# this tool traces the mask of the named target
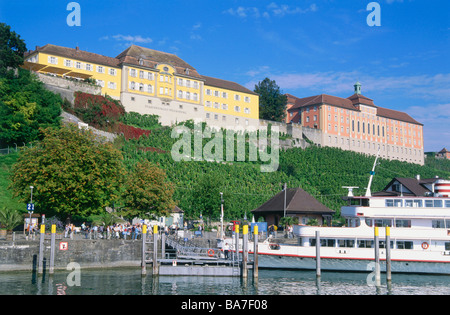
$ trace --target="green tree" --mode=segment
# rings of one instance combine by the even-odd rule
[[[22,214],[19,211],[4,207],[0,211],[0,225],[6,228],[8,232],[14,231],[12,230],[19,225],[24,223],[24,218]]]
[[[21,153],[17,162],[13,167],[10,187],[15,195],[23,202],[27,202],[29,197],[29,186],[34,186],[33,197],[38,211],[49,216],[57,214],[64,217],[75,215],[86,217],[92,215],[102,213],[105,206],[110,206],[120,197],[125,171],[122,161],[122,154],[110,144],[101,144],[91,131],[81,130],[74,126],[69,126],[59,129],[48,128],[41,131],[44,136],[40,144]]]
[[[0,75],[3,75],[7,72],[8,68],[16,68],[23,64],[24,58],[23,59],[24,54],[27,50],[24,40],[19,37],[21,36],[12,31],[11,32],[11,27],[4,23],[0,23]]]
[[[203,174],[198,181],[194,186],[192,194],[193,200],[193,210],[191,214],[194,218],[198,218],[201,213],[203,217],[208,217],[212,219],[216,219],[220,217],[220,207],[221,203],[220,194],[220,188],[223,183],[222,174],[207,173],[209,174]]]
[[[40,136],[39,132],[39,128],[45,128],[51,126],[59,126],[62,100],[59,96],[45,89],[40,81],[28,71],[20,69],[18,77],[8,75],[0,79],[0,146],[26,143],[37,140]]]
[[[268,120],[277,121],[281,121],[285,118],[286,112],[287,97],[281,92],[280,87],[276,84],[275,80],[270,80],[269,78],[265,78],[263,81],[258,83],[255,87],[254,92],[259,94],[259,118]]]
[[[166,173],[160,168],[146,160],[142,162],[138,162],[133,170],[128,173],[125,185],[125,191],[123,195],[126,210],[122,210],[120,213],[129,218],[137,217],[144,218],[151,218],[157,216],[166,216],[175,208],[175,203],[172,198],[174,191],[174,185],[167,180]]]

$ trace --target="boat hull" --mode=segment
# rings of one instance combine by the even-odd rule
[[[258,264],[259,268],[276,269],[289,269],[312,270],[316,269],[316,257],[289,256],[258,253]],[[396,273],[448,274],[450,274],[450,263],[444,262],[407,261],[394,261],[391,261],[391,272]],[[375,268],[375,263],[373,260],[363,259],[329,258],[321,258],[321,270],[328,271],[363,272],[372,272]],[[380,269],[382,273],[386,270],[386,263],[383,259],[380,263]]]

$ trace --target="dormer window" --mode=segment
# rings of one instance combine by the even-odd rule
[[[163,68],[164,73],[165,72],[168,72],[169,70],[169,68],[167,66]]]
[[[139,65],[143,65],[144,63],[144,61],[141,57],[139,60]]]
[[[187,67],[185,71],[186,75],[190,75],[189,74],[190,69],[188,68]]]

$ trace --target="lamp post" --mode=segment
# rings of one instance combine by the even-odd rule
[[[32,220],[32,215],[33,211],[29,211],[30,216],[29,219],[29,237],[31,237],[31,222],[32,224],[31,218]],[[31,192],[30,195],[30,204],[34,203],[33,202],[32,200],[33,188],[35,187],[31,186],[30,187]]]
[[[223,198],[223,194],[224,193],[220,192],[221,200],[221,239],[223,242],[224,238],[223,223],[224,218],[223,203],[224,202]]]
[[[286,217],[286,195],[287,185],[285,182],[284,187],[283,191],[284,189],[284,217]]]

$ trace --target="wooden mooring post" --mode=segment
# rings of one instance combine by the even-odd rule
[[[55,247],[56,231],[56,225],[52,225],[51,228],[51,246],[50,261],[49,274],[53,274],[54,272],[55,251]]]
[[[391,256],[390,237],[390,227],[388,226],[386,226],[386,243],[385,247],[386,251],[386,279],[388,283],[392,280],[391,271]]]
[[[379,247],[379,229],[376,225],[374,228],[374,240],[375,258],[375,277],[376,285],[378,288],[381,284],[380,266]]]
[[[319,278],[321,277],[321,266],[320,247],[320,231],[316,231],[316,269],[316,277]]]
[[[248,268],[247,263],[248,259],[248,225],[243,225],[243,246],[242,265],[242,276],[245,280],[248,276]]]
[[[156,225],[154,225],[153,230],[153,258],[152,262],[153,266],[153,275],[158,275],[159,273],[157,257],[158,246],[158,226]]]
[[[38,269],[38,273],[41,274],[43,273],[44,269],[43,263],[44,261],[44,246],[45,230],[45,226],[43,223],[40,228],[40,239],[39,252]]]
[[[254,225],[254,247],[253,251],[254,253],[253,272],[253,276],[254,280],[257,280],[258,278],[258,226],[256,225]]]
[[[147,247],[146,243],[147,239],[147,225],[143,225],[142,230],[142,251],[141,270],[141,275],[144,276],[145,276],[147,272],[146,269],[146,255]]]

